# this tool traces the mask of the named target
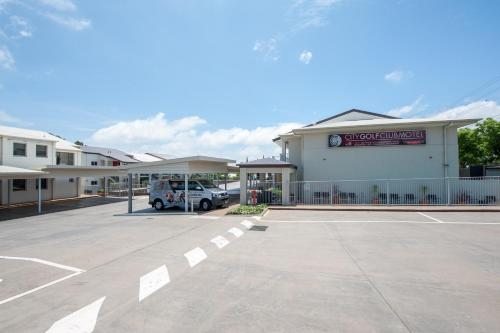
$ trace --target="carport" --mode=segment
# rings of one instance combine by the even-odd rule
[[[128,174],[128,213],[133,213],[132,198],[132,180],[133,174],[162,174],[179,175],[184,178],[185,198],[185,212],[189,211],[189,195],[188,184],[190,176],[194,174],[225,174],[225,187],[227,190],[227,174],[234,171],[234,167],[227,164],[236,162],[236,161],[228,159],[205,156],[189,156],[191,157],[176,158],[152,162],[146,162],[129,165],[122,167]]]
[[[0,181],[8,181],[8,188],[7,193],[0,193],[1,196],[5,195],[9,196],[8,197],[7,203],[10,204],[10,194],[12,186],[12,179],[37,179],[38,189],[38,213],[41,213],[42,207],[42,201],[41,182],[42,178],[47,178],[48,173],[43,171],[22,168],[0,165]]]
[[[295,165],[285,161],[281,161],[273,158],[265,158],[238,164],[240,171],[240,204],[244,205],[248,204],[248,196],[249,189],[255,189],[254,179],[258,179],[260,187],[273,187],[277,185],[281,188],[281,193],[280,200],[282,205],[288,205],[290,202],[290,181],[291,175],[295,174],[297,168]],[[272,182],[266,182],[266,175],[272,175]]]

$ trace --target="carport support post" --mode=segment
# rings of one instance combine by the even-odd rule
[[[39,178],[37,179],[38,187],[38,214],[41,214],[42,212],[42,204],[41,185],[41,178]]]
[[[130,172],[128,175],[128,212],[129,214],[132,213],[133,209],[132,202],[132,196],[133,192],[132,187],[132,175]]]
[[[244,168],[240,168],[240,205],[246,205],[247,203],[247,170]]]
[[[227,172],[225,175],[224,173],[224,188],[226,192],[227,190],[228,176]]]
[[[288,205],[290,204],[289,197],[290,199],[290,194],[289,189],[290,191],[290,169],[282,169],[282,205]]]
[[[188,189],[188,184],[189,174],[186,173],[185,176],[185,183],[184,187],[185,199],[185,212],[187,213],[189,211],[189,207],[188,202],[189,202]]]

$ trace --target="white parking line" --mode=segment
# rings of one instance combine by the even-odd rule
[[[220,249],[226,246],[230,242],[227,239],[222,236],[218,236],[214,238],[209,241],[213,243],[219,248]]]
[[[216,216],[208,216],[200,215],[196,215],[191,217],[192,218],[200,219],[204,219],[215,220],[220,219],[220,217]]]
[[[202,261],[206,259],[207,257],[206,253],[199,247],[197,247],[185,253],[184,255],[187,259],[190,266],[191,267],[193,267],[198,264]]]
[[[454,221],[446,222],[442,221],[439,223],[432,221],[388,221],[374,220],[376,221],[368,220],[326,220],[322,221],[318,220],[266,220],[265,223],[306,223],[304,224],[311,223],[311,224],[318,223],[370,223],[375,224],[379,223],[414,224],[440,224],[444,225],[448,224],[463,225],[500,225],[500,222],[464,222]]]
[[[29,261],[46,265],[73,272],[73,273],[35,288],[31,289],[27,291],[13,296],[6,299],[0,300],[0,305],[7,303],[20,298],[38,291],[78,275],[86,271],[84,270],[69,266],[63,265],[48,261],[36,258],[22,257],[0,256],[0,259],[11,260]]]
[[[65,317],[55,322],[45,333],[90,333],[94,331],[99,311],[106,297],[102,297],[96,301]]]
[[[416,212],[420,215],[435,221],[439,223],[443,223],[444,222],[440,220],[425,214],[420,212]]]
[[[234,235],[234,236],[238,238],[242,236],[243,235],[243,231],[238,228],[234,227],[230,229],[229,228],[228,233],[230,233]]]
[[[170,282],[169,274],[166,266],[164,265],[144,275],[140,278],[139,301],[140,303],[144,299],[152,294]]]
[[[252,228],[254,225],[253,223],[247,220],[245,220],[242,222],[240,223],[248,229]]]
[[[40,259],[36,258],[24,257],[1,256],[0,256],[0,259],[12,260],[29,261],[38,263],[58,268],[75,272],[85,272],[85,270],[73,267],[60,264],[53,262]]]
[[[252,216],[252,218],[257,219],[255,220],[260,221],[262,217],[263,216]]]

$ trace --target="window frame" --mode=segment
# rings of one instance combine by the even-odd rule
[[[48,145],[38,144],[36,144],[35,153],[36,157],[39,158],[48,158]],[[39,154],[38,148],[40,147],[45,147],[45,155],[41,156]]]
[[[17,142],[13,142],[13,150],[12,152],[13,156],[18,157],[27,157],[27,143]],[[16,145],[23,145],[24,147],[24,155],[22,155],[16,154]]]
[[[12,192],[23,192],[27,191],[27,180],[25,179],[12,179]],[[25,185],[18,188],[16,188],[15,184],[14,186],[15,182],[20,182],[18,181],[22,181],[24,184]]]
[[[48,179],[46,178],[42,178],[41,181],[41,188],[42,192],[43,190],[47,190],[48,188]],[[38,179],[36,179],[36,182],[35,189],[38,190]]]

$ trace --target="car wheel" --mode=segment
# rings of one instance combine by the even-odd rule
[[[158,199],[154,201],[154,208],[157,210],[162,210],[164,207],[164,205],[162,201]]]
[[[211,201],[210,201],[206,199],[205,199],[200,202],[200,208],[204,211],[209,211],[211,209],[212,205]]]

